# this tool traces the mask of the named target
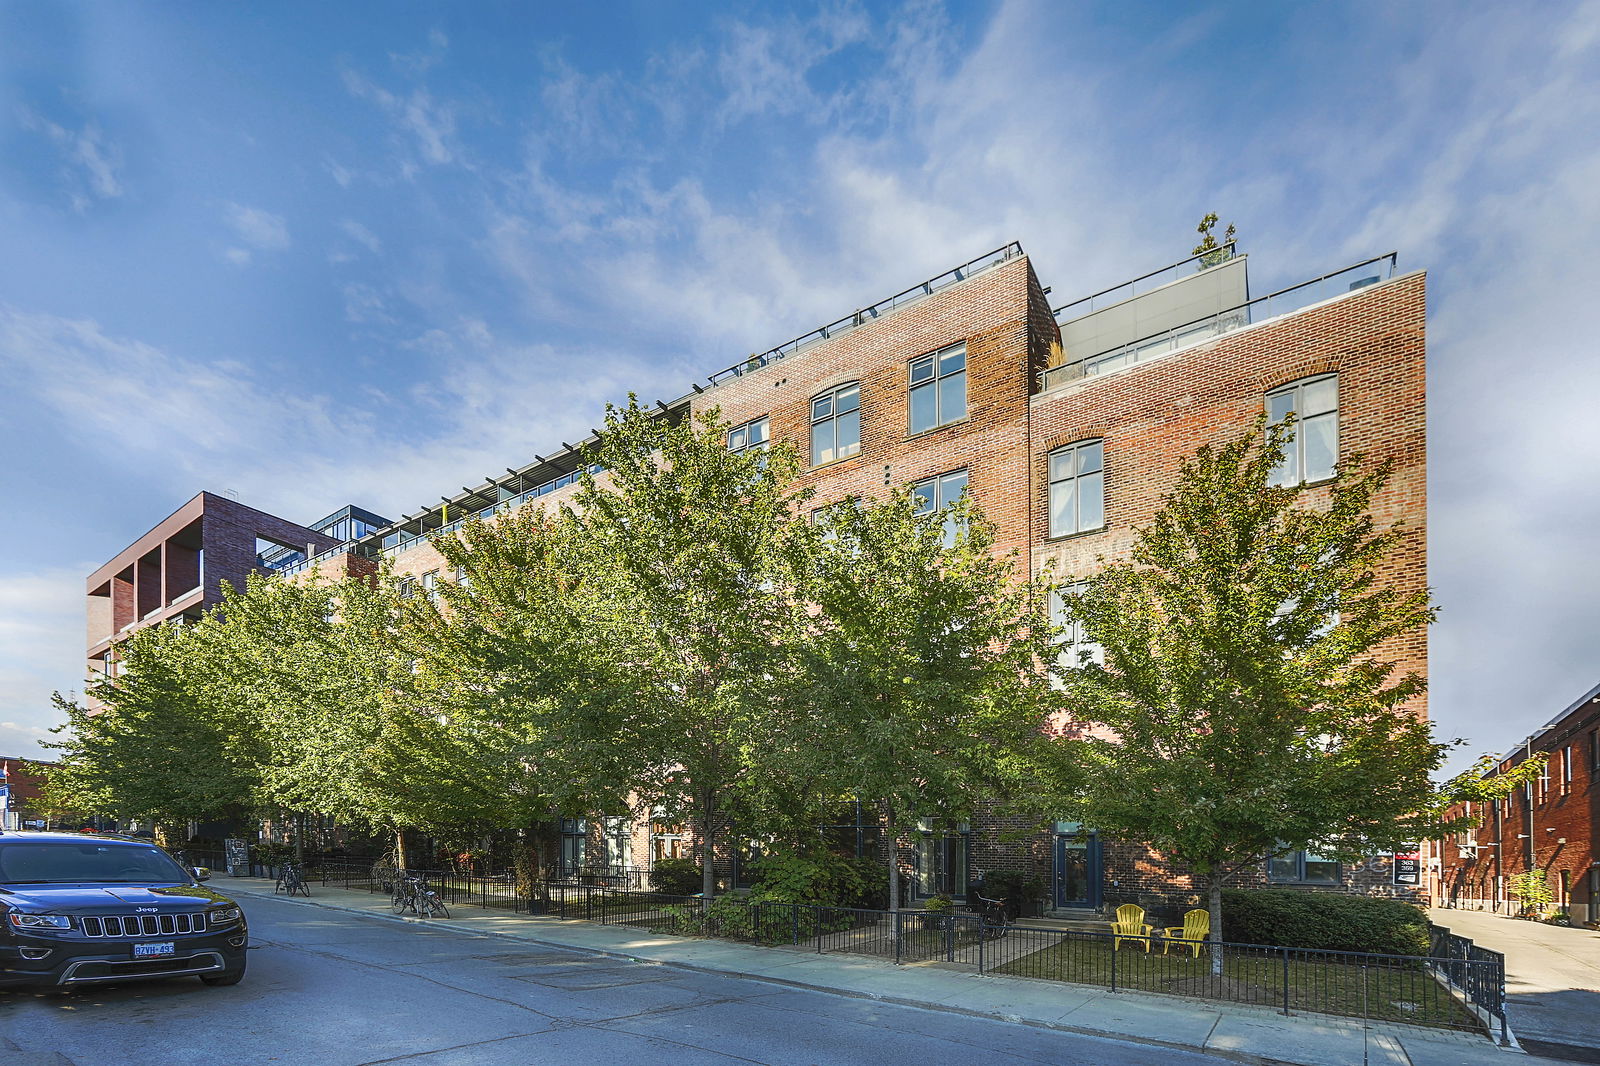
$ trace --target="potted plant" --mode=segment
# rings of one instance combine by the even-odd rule
[[[925,902],[924,907],[925,912],[921,920],[924,928],[933,929],[942,929],[947,925],[949,916],[953,913],[954,905],[952,897],[945,893],[941,893],[928,898]]]

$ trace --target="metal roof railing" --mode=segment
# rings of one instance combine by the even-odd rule
[[[1397,252],[1390,252],[1209,315],[1086,357],[1078,357],[1041,373],[1040,392],[1072,381],[1109,372],[1198,344],[1213,338],[1330,300],[1393,277],[1397,266]]]
[[[1065,312],[1068,318],[1077,318],[1145,293],[1182,278],[1237,258],[1236,241],[1230,241],[1215,248],[1200,252],[1178,262],[1055,308],[1051,311],[1059,322]],[[1183,269],[1192,265],[1194,269]]]
[[[941,289],[1023,255],[1021,244],[1014,241],[888,298],[777,346],[763,353],[753,355],[734,365],[708,376],[713,385],[761,368],[786,357],[809,345],[832,338],[906,305],[922,299]]]

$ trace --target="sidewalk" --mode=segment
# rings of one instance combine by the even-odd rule
[[[1249,1062],[1293,1063],[1309,1066],[1517,1066],[1542,1062],[1496,1046],[1484,1036],[1315,1015],[1286,1016],[1267,1009],[1109,990],[1073,984],[954,971],[933,963],[900,966],[867,957],[808,953],[721,941],[642,935],[637,929],[458,907],[450,920],[433,919],[428,922],[476,935],[492,935],[664,965],[747,977],[816,991],[1193,1050],[1200,1049]],[[400,921],[422,921],[392,916],[386,895],[312,884],[312,898],[296,897],[299,904]],[[271,880],[218,876],[213,883],[218,890],[244,899],[273,896]]]
[[[1600,1062],[1600,931],[1517,920],[1490,912],[1452,909],[1431,909],[1430,920],[1506,957],[1508,1017],[1513,1030],[1537,1053],[1543,1044],[1592,1049],[1594,1054],[1569,1056],[1579,1061]],[[1560,1049],[1553,1046],[1545,1053],[1555,1055]]]

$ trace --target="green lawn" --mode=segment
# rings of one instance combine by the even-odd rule
[[[1287,968],[1289,1010],[1334,1014],[1431,1026],[1477,1030],[1482,1026],[1428,973],[1420,969],[1374,967],[1291,956]],[[1125,940],[1115,955],[1116,988],[1282,1008],[1286,969],[1281,953],[1228,949],[1220,977],[1211,974],[1209,949],[1196,958],[1188,949],[1162,956],[1158,940],[1149,953]],[[1014,933],[989,947],[992,956],[1002,961],[991,972],[1109,987],[1113,974],[1113,955],[1108,938],[1075,937],[1043,939]]]

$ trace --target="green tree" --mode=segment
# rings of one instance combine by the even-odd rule
[[[691,815],[701,843],[702,887],[708,898],[715,890],[713,862],[723,827],[734,819],[749,829],[762,812],[740,800],[793,728],[792,643],[799,612],[791,590],[796,516],[809,494],[793,487],[800,460],[793,448],[780,442],[765,451],[733,453],[726,446],[726,427],[714,411],[679,425],[645,411],[632,398],[626,408],[610,408],[593,460],[607,471],[602,479],[587,475],[569,513],[573,526],[571,565],[580,576],[571,595],[586,624],[591,687],[561,727],[571,743],[573,764],[622,773],[641,803]]]
[[[1213,231],[1219,220],[1219,216],[1214,212],[1207,212],[1196,228],[1202,239],[1192,250],[1192,255],[1205,257],[1201,259],[1202,267],[1214,266],[1226,261],[1229,257],[1228,247],[1236,238],[1236,227],[1230,223],[1227,227],[1222,241],[1218,242]]]
[[[1042,590],[1015,576],[1014,557],[995,555],[992,528],[967,498],[934,516],[918,515],[918,496],[905,490],[879,502],[846,500],[818,514],[799,591],[808,606],[806,631],[799,645],[803,657],[804,741],[784,762],[792,769],[808,770],[837,796],[876,804],[889,848],[889,907],[900,908],[897,832],[923,818],[944,826],[970,816],[978,799],[1014,776],[1023,752],[1037,741],[1057,697],[1038,672],[1052,649]]]
[[[170,837],[186,820],[229,817],[252,807],[258,779],[254,767],[233,757],[231,723],[206,696],[194,630],[175,626],[158,626],[137,631],[117,644],[118,673],[93,680],[86,691],[100,706],[79,703],[55,693],[54,702],[68,720],[55,731],[63,738],[45,745],[61,753],[47,778],[46,794],[54,807],[127,818],[150,818]]]
[[[1306,498],[1307,490],[1273,486],[1270,475],[1293,429],[1257,431],[1187,459],[1162,510],[1138,536],[1130,559],[1107,565],[1068,606],[1104,651],[1104,666],[1089,661],[1058,672],[1079,718],[1106,726],[1114,734],[1058,743],[1054,777],[1063,800],[1075,791],[1082,819],[1117,837],[1146,843],[1195,872],[1209,900],[1212,940],[1221,940],[1221,890],[1240,870],[1290,850],[1308,847],[1348,859],[1447,831],[1430,777],[1447,751],[1409,702],[1424,690],[1424,680],[1381,657],[1386,643],[1427,625],[1435,615],[1425,592],[1400,591],[1381,583],[1376,573],[1400,542],[1400,528],[1377,529],[1368,507],[1389,476],[1389,466],[1345,461],[1323,504]]]

